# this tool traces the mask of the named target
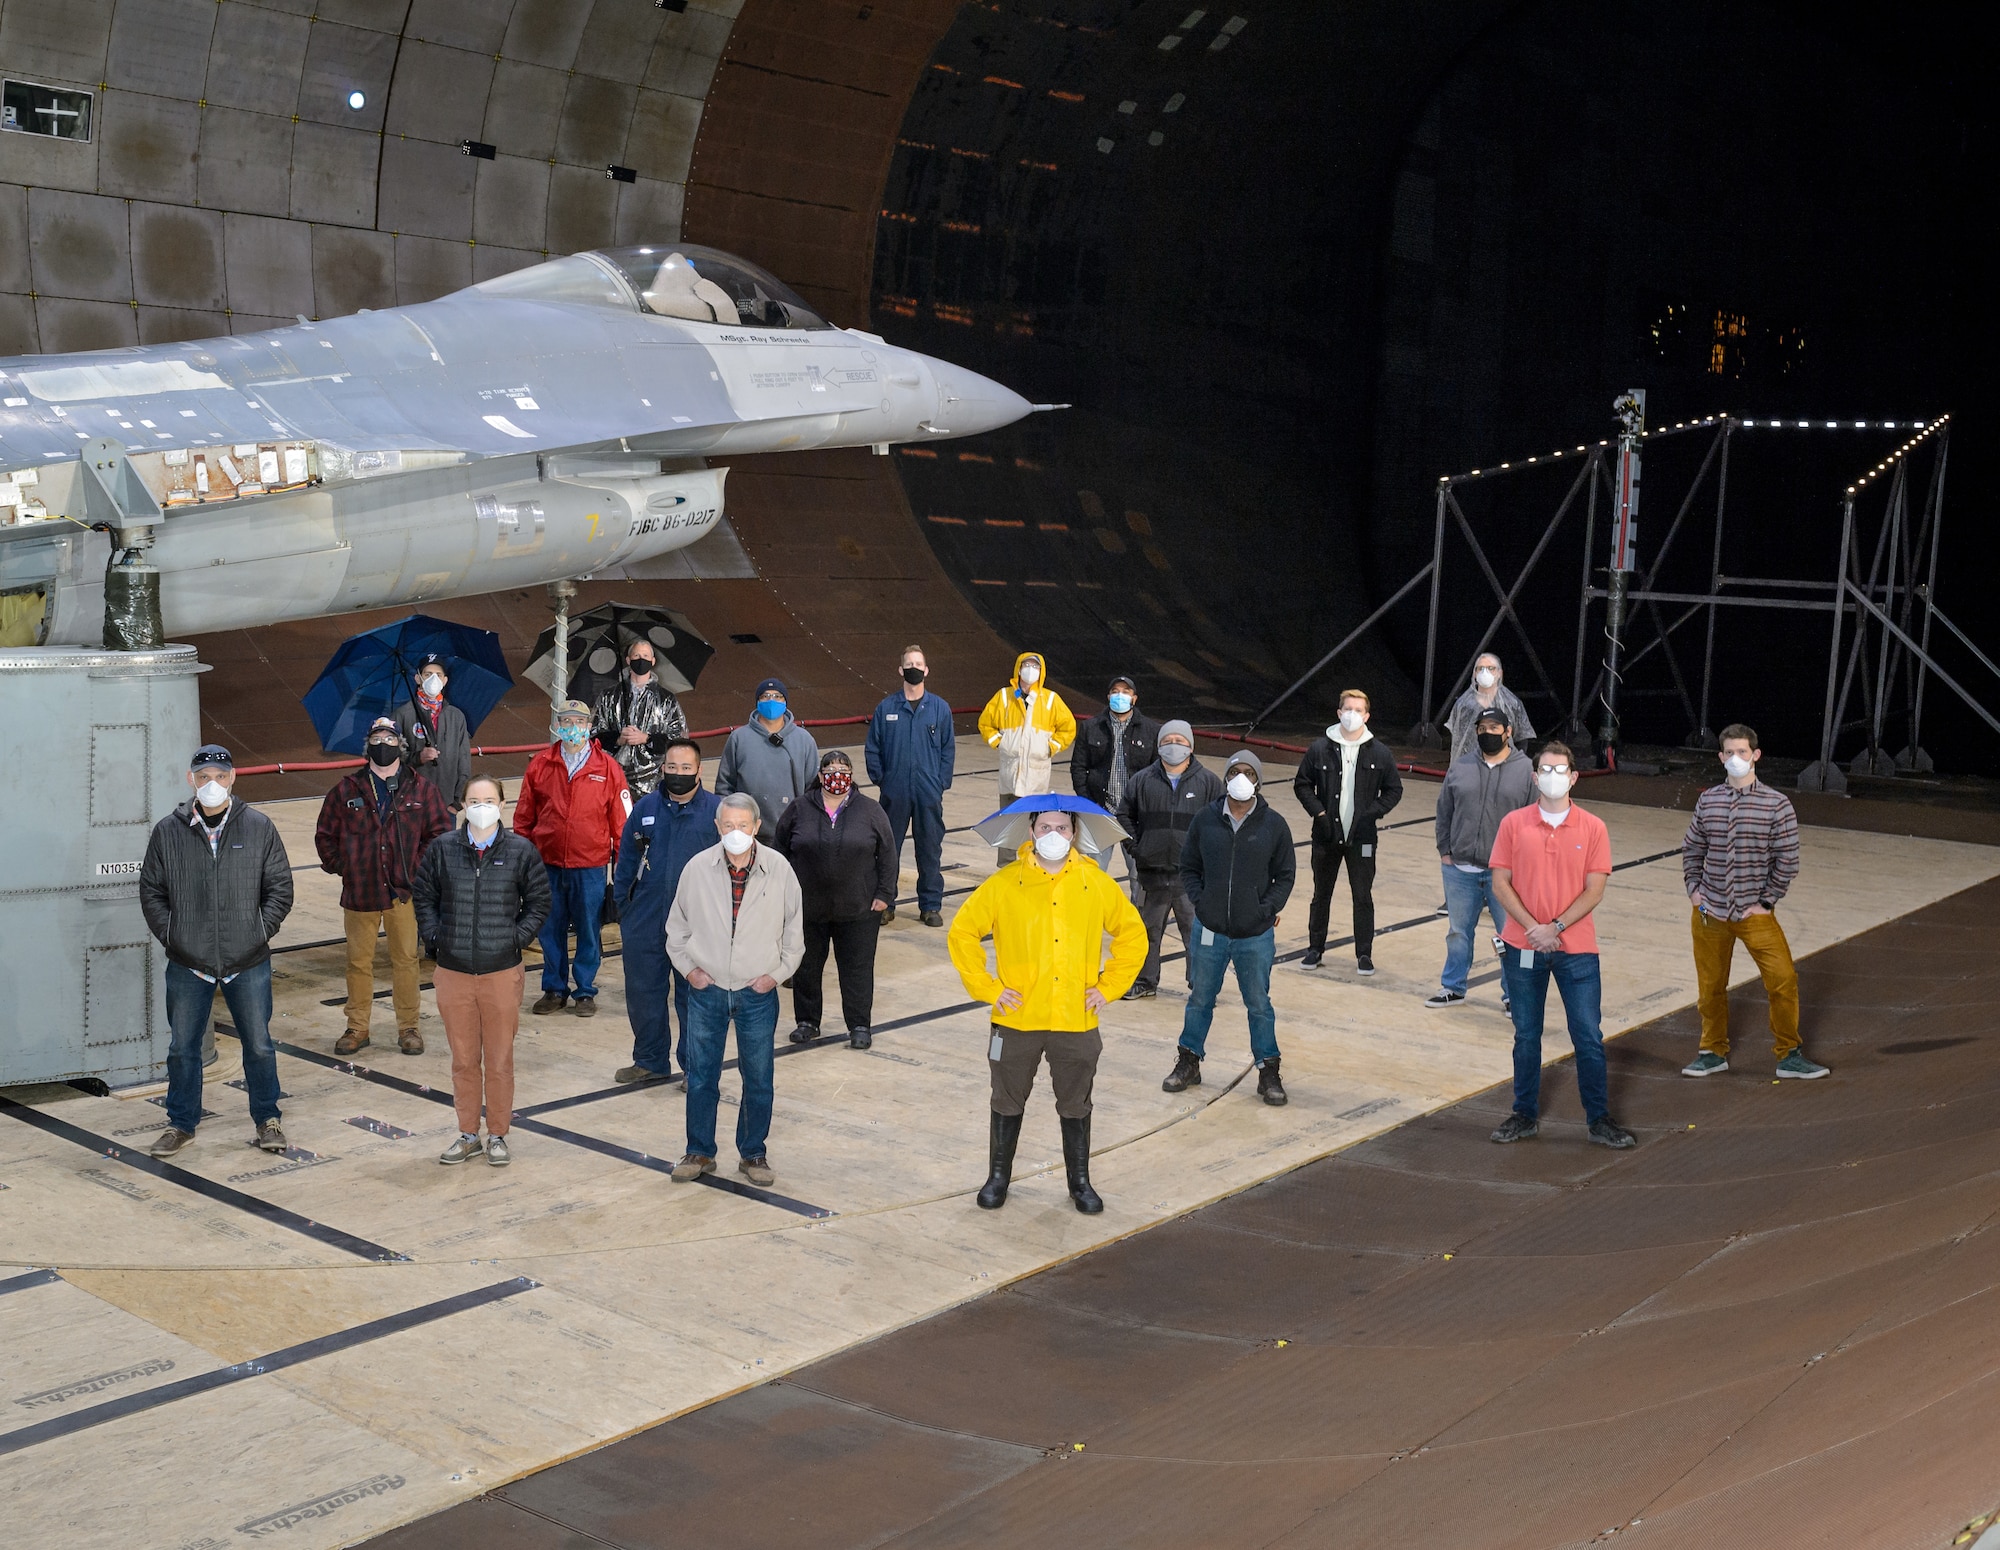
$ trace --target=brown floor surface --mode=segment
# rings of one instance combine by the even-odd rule
[[[1552,1547],[1627,1540],[1650,1545],[1941,1546],[2000,1495],[1990,1440],[2000,1385],[2000,1042],[1989,1036],[2000,980],[2000,881],[1871,931],[1802,963],[1808,1047],[1835,1069],[1820,1083],[1773,1082],[1760,988],[1733,997],[1737,1069],[1697,1083],[1678,1076],[1699,1028],[1692,1010],[1642,1026],[1609,1046],[1615,1111],[1642,1139],[1623,1156],[1586,1145],[1568,1069],[1551,1072],[1542,1140],[1500,1150],[1484,1139],[1510,1102],[1497,1088],[1201,1210],[377,1540],[376,1546],[503,1550],[1011,1545]]]

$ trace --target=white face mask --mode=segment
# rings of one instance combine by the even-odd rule
[[[1230,778],[1226,788],[1229,796],[1238,801],[1249,801],[1256,793],[1256,782],[1246,773],[1239,772]]]
[[[497,804],[489,803],[473,803],[466,806],[467,821],[473,829],[490,830],[499,824],[501,811]]]
[[[1537,773],[1537,786],[1543,794],[1553,799],[1567,795],[1571,788],[1571,773],[1544,770]]]
[[[1161,745],[1159,750],[1161,761],[1170,768],[1177,768],[1185,764],[1191,756],[1191,747],[1177,743],[1166,743]]]
[[[197,800],[204,806],[210,808],[220,807],[229,801],[229,789],[212,779],[203,783],[196,792]]]
[[[1732,755],[1724,760],[1724,767],[1730,778],[1741,779],[1750,774],[1754,768],[1753,761],[1739,755]]]
[[[732,856],[741,856],[750,850],[754,843],[754,837],[751,833],[741,830],[731,830],[721,835],[721,842],[726,852]]]
[[[1480,668],[1475,673],[1475,684],[1481,688],[1491,688],[1497,680],[1497,675],[1493,669],[1487,668]]]
[[[1035,663],[1031,661],[1022,665],[1019,670],[1019,681],[1025,686],[1031,686],[1037,682],[1041,675],[1040,667]]]
[[[1034,843],[1035,850],[1042,859],[1051,863],[1058,862],[1068,855],[1071,849],[1071,842],[1068,836],[1058,832],[1050,831],[1037,836]]]
[[[441,695],[444,685],[444,681],[439,675],[428,675],[423,679],[422,688],[425,693],[434,697]]]
[[[1349,735],[1362,729],[1364,722],[1364,712],[1348,709],[1340,711],[1338,719],[1340,727]]]

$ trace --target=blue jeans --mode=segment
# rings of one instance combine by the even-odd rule
[[[1268,990],[1276,952],[1274,930],[1249,938],[1231,938],[1212,933],[1205,926],[1197,925],[1187,946],[1190,988],[1180,1045],[1199,1058],[1203,1056],[1216,1002],[1227,970],[1232,964],[1247,1013],[1251,1052],[1258,1066],[1280,1058],[1275,1032],[1275,1013]]]
[[[1551,976],[1555,980],[1565,1011],[1575,1058],[1577,1080],[1587,1123],[1608,1117],[1608,1078],[1600,1026],[1601,982],[1599,955],[1592,953],[1534,953],[1532,967],[1521,968],[1522,950],[1509,946],[1502,952],[1503,981],[1511,998],[1515,1035],[1513,1050],[1514,1080],[1514,1112],[1530,1119],[1538,1118],[1542,1062],[1541,1049],[1545,1004]]]
[[[168,1058],[167,1118],[171,1127],[193,1134],[202,1114],[202,1050],[216,991],[220,988],[237,1033],[252,1119],[258,1125],[279,1119],[279,1082],[275,1054],[268,1028],[272,1010],[272,971],[269,959],[238,974],[232,982],[219,987],[171,960],[165,974],[166,1008],[171,1034]]]
[[[1441,867],[1448,915],[1447,957],[1441,979],[1443,990],[1460,994],[1465,993],[1474,956],[1479,913],[1482,907],[1489,911],[1496,936],[1504,927],[1503,914],[1493,890],[1490,868],[1474,873],[1462,872],[1451,864]]]
[[[917,892],[919,912],[941,910],[944,889],[941,854],[945,827],[940,800],[917,800],[884,792],[881,801],[890,825],[899,862],[906,833],[914,829],[914,857],[917,874]]]
[[[746,988],[732,991],[712,985],[703,989],[689,988],[685,1038],[687,1151],[712,1158],[717,1154],[715,1135],[721,1073],[729,1023],[734,1018],[739,1072],[743,1086],[735,1139],[740,1157],[751,1159],[764,1158],[774,1103],[774,1039],[780,1001],[776,989],[761,994]]]
[[[649,920],[625,937],[625,995],[628,1017],[634,1033],[633,1064],[663,1076],[672,1071],[671,1044],[675,1012],[681,1029],[680,1062],[685,1067],[689,988],[687,981],[673,970],[663,945],[663,923]]]
[[[596,996],[595,976],[602,960],[600,913],[606,888],[605,867],[566,868],[548,865],[546,869],[552,892],[552,908],[538,936],[544,958],[541,983],[543,991],[589,999]],[[572,928],[576,934],[576,952],[571,956],[568,939]],[[573,969],[574,987],[569,983]]]

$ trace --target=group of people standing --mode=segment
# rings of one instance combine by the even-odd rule
[[[685,1183],[715,1171],[720,1074],[732,1024],[744,1091],[737,1118],[738,1172],[758,1187],[775,1182],[768,1154],[779,987],[791,982],[796,1044],[822,1039],[824,964],[834,958],[847,1044],[870,1049],[878,927],[894,917],[902,839],[915,835],[920,920],[942,926],[942,797],[954,779],[951,708],[928,690],[925,654],[911,645],[866,734],[867,795],[846,752],[819,751],[774,678],[759,685],[752,720],[729,735],[710,791],[676,698],[659,683],[651,643],[637,639],[612,690],[555,707],[556,739],[529,763],[508,828],[501,781],[469,773],[470,745],[441,660],[420,666],[414,703],[370,726],[363,765],[327,793],[315,835],[322,867],[340,876],[349,986],[342,1056],[368,1047],[375,941],[387,937],[398,1048],[421,1054],[416,968],[428,948],[452,1062],[459,1135],[439,1160],[508,1163],[515,1038],[525,989],[524,949],[541,943],[541,1014],[594,1015],[602,917],[621,921],[633,1055],[618,1083],[686,1081],[687,1147],[672,1176]],[[1219,776],[1196,759],[1190,723],[1143,716],[1131,677],[1112,680],[1103,712],[1079,725],[1026,652],[979,722],[1000,757],[1000,796],[1024,814],[1014,852],[957,910],[946,943],[968,993],[991,1006],[989,1171],[978,1205],[1005,1204],[1026,1101],[1043,1060],[1050,1064],[1071,1199],[1080,1212],[1103,1209],[1089,1176],[1092,1093],[1107,1002],[1158,996],[1167,918],[1185,943],[1187,1005],[1166,1092],[1198,1086],[1216,1005],[1232,970],[1244,1005],[1261,1100],[1286,1104],[1271,987],[1279,928],[1297,873],[1291,828],[1265,798],[1260,756],[1233,748]],[[1591,1140],[1622,1149],[1634,1141],[1609,1115],[1594,915],[1612,871],[1608,830],[1570,797],[1581,771],[1561,741],[1524,754],[1528,717],[1488,654],[1449,719],[1455,749],[1433,819],[1449,922],[1437,1009],[1465,1002],[1481,911],[1490,916],[1514,1038],[1514,1109],[1492,1139],[1512,1143],[1538,1134],[1542,1019],[1551,980],[1563,998]],[[270,820],[235,799],[229,751],[207,744],[190,764],[191,801],[155,827],[141,875],[141,904],[168,954],[169,1124],[151,1150],[169,1157],[191,1142],[200,1116],[200,1040],[218,991],[235,1019],[258,1146],[282,1152],[267,946],[292,905],[291,870]],[[1797,977],[1774,909],[1798,874],[1798,823],[1786,798],[1756,780],[1757,734],[1734,724],[1720,738],[1725,781],[1702,794],[1683,846],[1704,1033],[1688,1077],[1726,1072],[1728,962],[1739,939],[1752,952],[1769,990],[1780,1077],[1826,1076],[1799,1046]],[[1292,787],[1308,818],[1313,889],[1302,969],[1322,966],[1336,879],[1349,876],[1356,973],[1373,974],[1373,884],[1381,824],[1403,791],[1395,756],[1369,731],[1370,696],[1355,688],[1339,695],[1337,720],[1304,751]],[[1068,748],[1074,798],[1050,793],[1055,757]],[[1092,830],[1115,815],[1124,838],[1106,844]],[[1126,857],[1126,887],[1110,877],[1114,854]]]

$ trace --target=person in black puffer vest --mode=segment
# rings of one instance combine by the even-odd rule
[[[853,770],[847,753],[831,749],[820,758],[817,780],[785,807],[776,824],[774,846],[796,871],[802,895],[804,954],[792,978],[796,1026],[790,1041],[804,1044],[820,1036],[823,968],[830,945],[836,961],[844,1019],[853,1049],[870,1048],[875,959],[881,918],[895,900],[899,874],[898,848],[886,812],[877,802],[852,789]]]
[[[478,775],[466,785],[466,826],[437,837],[422,854],[411,895],[420,935],[437,965],[433,983],[452,1056],[453,1088],[460,1135],[439,1160],[457,1165],[483,1152],[492,1166],[506,1165],[514,1086],[513,1051],[524,987],[522,949],[534,941],[552,906],[547,870],[534,846],[500,824],[503,788],[497,779]],[[479,1139],[482,1087],[488,1138]]]

